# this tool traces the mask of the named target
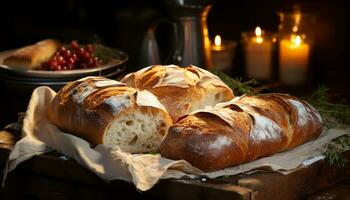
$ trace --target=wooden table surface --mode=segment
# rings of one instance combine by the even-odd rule
[[[206,179],[176,179],[162,180],[151,189],[145,192],[137,191],[133,185],[122,181],[113,181],[107,184],[94,174],[81,166],[75,160],[69,159],[57,152],[52,152],[39,156],[35,157],[21,164],[12,172],[7,176],[5,187],[0,190],[0,199],[105,199],[109,198],[118,199],[193,199],[241,199],[245,200],[268,199],[282,199],[286,200],[293,199],[350,199],[350,163],[347,163],[345,167],[340,169],[334,166],[330,166],[323,161],[319,161],[306,168],[301,168],[290,174],[284,175],[274,172],[260,172],[249,175],[237,175],[226,178]],[[0,167],[4,168],[9,153],[14,144],[19,138],[18,132],[14,131],[0,131]],[[350,158],[350,151],[344,153],[344,157]]]

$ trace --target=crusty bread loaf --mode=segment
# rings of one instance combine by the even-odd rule
[[[209,107],[194,112],[182,118],[169,129],[168,133],[163,140],[160,147],[161,155],[168,158],[177,160],[183,159],[189,162],[193,165],[205,171],[212,171],[250,161],[295,147],[312,139],[319,136],[322,130],[322,121],[319,113],[306,102],[289,95],[281,94],[264,94],[262,95],[237,97],[229,102],[219,104],[214,107]]]
[[[12,53],[9,57],[5,58],[3,64],[7,65],[8,66],[16,68],[29,69],[34,69],[40,67],[41,63],[45,62],[46,61],[53,56],[60,46],[62,46],[61,43],[55,40],[51,39],[47,39],[39,42],[35,44],[23,47],[16,50]]]
[[[118,146],[124,151],[132,153],[142,153],[158,151],[161,140],[166,133],[171,123],[171,119],[167,112],[154,95],[146,90],[140,90],[128,87],[124,84],[119,82],[100,77],[88,77],[83,79],[69,83],[61,89],[49,105],[48,114],[49,120],[62,130],[82,138],[95,145],[102,144]]]
[[[234,96],[232,92],[227,85],[220,80],[217,76],[203,69],[191,65],[187,67],[183,68],[173,65],[156,65],[154,66],[147,67],[135,72],[127,75],[120,81],[127,84],[128,86],[148,90],[158,97],[158,98],[168,111],[174,123],[180,117],[195,110],[203,108],[206,106],[212,106],[220,102],[230,101]]]

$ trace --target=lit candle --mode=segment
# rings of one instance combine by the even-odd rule
[[[246,70],[246,74],[248,78],[253,78],[259,80],[267,80],[271,79],[272,73],[272,65],[271,61],[272,51],[272,45],[271,41],[264,38],[262,34],[262,31],[260,27],[256,27],[255,32],[255,36],[251,38],[248,38],[248,39],[245,45]]]
[[[220,36],[216,35],[214,39],[214,43],[211,47],[212,65],[216,68],[225,72],[229,73],[231,72],[233,57],[234,59],[234,51],[236,44],[235,42],[227,40],[222,40]]]
[[[304,83],[306,79],[308,63],[309,59],[310,48],[308,44],[302,41],[302,37],[298,35],[292,35],[290,40],[285,39],[280,41],[280,50],[279,54],[280,58],[280,68],[279,72],[280,76],[280,79],[283,84],[290,85],[299,85]]]
[[[220,35],[216,35],[214,39],[214,44],[213,48],[216,50],[221,50],[223,48],[221,44],[222,42],[221,43],[221,39]]]

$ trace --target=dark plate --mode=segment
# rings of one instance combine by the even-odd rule
[[[57,91],[70,81],[77,80],[75,78],[65,79],[66,80],[53,78],[45,80],[34,80],[31,78],[26,78],[13,76],[3,75],[5,74],[0,74],[0,83],[2,83],[2,86],[6,88],[6,89],[18,94],[25,93],[31,93],[36,87],[43,86],[47,86]],[[119,67],[114,71],[110,73],[106,74],[103,75],[103,77],[114,79],[119,79],[125,70],[125,65]]]
[[[111,73],[121,66],[122,66],[127,62],[128,58],[127,54],[119,50],[115,49],[115,57],[111,58],[109,62],[97,68],[83,69],[68,70],[58,71],[33,70],[26,70],[15,68],[10,67],[3,64],[3,60],[14,50],[11,50],[0,52],[0,67],[1,73],[5,73],[12,76],[16,77],[29,78],[33,78],[33,80],[42,79],[47,79],[45,80],[54,79],[56,80],[61,79],[69,79],[82,77],[89,76],[101,76]]]

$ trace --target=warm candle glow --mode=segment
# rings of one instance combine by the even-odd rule
[[[234,41],[230,40],[225,40],[220,37],[220,35],[216,35],[213,40],[212,43],[211,47],[212,65],[213,66],[217,69],[228,72],[231,70],[232,66],[232,61],[234,56],[234,52],[236,44]]]
[[[301,36],[297,35],[292,35],[291,38],[291,44],[295,47],[297,47],[301,45],[302,41],[302,40]]]
[[[301,14],[302,13],[298,12],[294,14],[295,25],[298,26],[300,24],[301,18]]]
[[[296,26],[293,26],[292,31],[296,33],[298,30],[298,26],[294,25]]]
[[[218,35],[216,35],[214,41],[215,46],[221,46],[222,41],[221,43],[221,37]]]
[[[257,37],[261,36],[261,34],[262,32],[260,27],[258,27],[260,26],[256,27],[255,32],[256,36],[259,36]]]
[[[256,38],[255,36],[255,41],[258,43],[262,43],[263,42],[263,38],[261,37],[262,33],[262,31],[260,27],[258,27],[260,26],[256,27],[255,32]]]
[[[280,45],[279,51],[280,69],[279,71],[280,75],[280,79],[283,84],[292,85],[296,85],[304,83],[307,77],[308,64],[309,60],[310,48],[309,44],[302,39],[302,35],[293,34],[289,40],[285,39],[281,40]]]
[[[258,25],[255,29],[255,35],[251,30],[249,33],[250,37],[248,42],[244,45],[245,55],[246,70],[246,74],[248,78],[253,78],[259,80],[270,80],[272,73],[271,62],[272,48],[273,46],[271,41],[267,37],[265,38],[265,34],[261,28]]]
[[[295,41],[294,40],[295,45],[300,46],[301,42],[301,38],[298,34],[298,36],[296,36]]]

